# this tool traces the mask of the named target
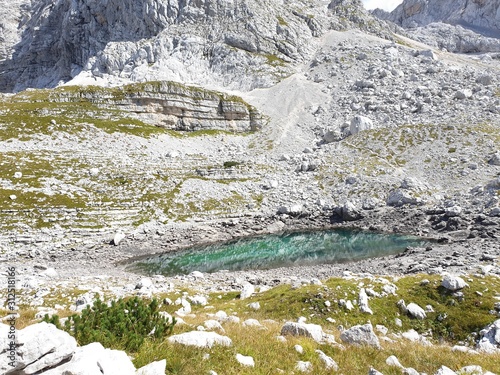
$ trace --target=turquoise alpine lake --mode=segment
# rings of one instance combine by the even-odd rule
[[[197,271],[209,273],[222,270],[231,270],[271,269],[282,267],[301,266],[347,262],[387,255],[393,255],[403,251],[408,247],[425,247],[429,240],[407,235],[378,233],[355,230],[340,229],[324,231],[298,232],[276,235],[270,235],[242,239],[226,243],[212,244],[201,247],[196,247],[181,251],[160,254],[137,260],[127,266],[127,270],[149,275],[158,274],[169,276],[188,274],[193,271]]]

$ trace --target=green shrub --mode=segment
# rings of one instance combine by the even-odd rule
[[[223,167],[225,168],[229,168],[238,166],[242,164],[241,162],[233,161],[227,161],[223,163]]]
[[[153,339],[159,339],[171,333],[176,322],[174,317],[171,321],[159,314],[159,302],[155,299],[149,302],[137,297],[127,299],[120,299],[116,301],[112,301],[110,307],[98,298],[92,307],[85,308],[80,315],[74,314],[67,319],[62,328],[58,315],[49,318],[47,314],[43,320],[72,334],[80,345],[84,345],[94,342],[100,342],[103,346],[132,352],[138,351],[147,336]]]

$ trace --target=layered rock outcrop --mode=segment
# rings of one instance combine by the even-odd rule
[[[82,88],[64,87],[51,93],[50,102],[73,102],[88,101],[92,104],[102,109],[119,109],[125,117],[137,119],[145,123],[170,129],[190,131],[208,129],[216,129],[240,132],[257,130],[261,128],[263,119],[256,109],[246,103],[240,97],[224,95],[218,92],[166,81],[158,81],[139,84],[132,84],[111,89],[95,87]]]

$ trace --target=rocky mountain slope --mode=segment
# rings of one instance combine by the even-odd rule
[[[428,1],[414,0],[406,0],[393,11],[390,16],[390,20],[399,24],[404,27],[411,27],[424,26],[434,22],[442,22],[454,25],[460,25],[474,27],[480,30],[489,31],[493,33],[500,31],[500,14],[498,11],[500,4],[499,0],[474,0],[444,1],[432,0]]]
[[[242,89],[269,86],[292,73],[297,65],[304,62],[314,50],[319,37],[330,28],[344,28],[354,22],[374,31],[381,30],[377,21],[363,22],[368,16],[362,12],[359,0],[308,1],[286,4],[270,1],[246,1],[234,3],[220,1],[186,2],[165,2],[158,0],[138,2],[132,0],[99,2],[91,1],[74,2],[44,0],[32,2],[29,7],[23,2],[6,4],[5,21],[2,25],[5,60],[1,67],[3,77],[0,91],[18,91],[28,87],[51,87],[75,78],[118,83],[130,81],[161,80],[173,80],[191,84],[214,85]],[[22,22],[16,22],[21,14]]]
[[[412,37],[428,44],[450,51],[464,53],[491,52],[500,52],[500,44],[498,40],[500,36],[500,1],[484,1],[480,0],[474,1],[465,0],[461,1],[437,1],[406,0],[390,13],[378,10],[374,12],[377,17],[391,21],[407,29],[411,29]]]
[[[192,292],[208,294],[212,304],[237,312],[262,319],[296,319],[306,312],[340,336],[352,326],[367,323],[366,311],[350,317],[347,306],[363,305],[369,300],[380,324],[391,329],[380,335],[386,356],[396,353],[404,363],[428,372],[451,373],[433,364],[447,352],[446,363],[458,370],[476,359],[462,341],[459,354],[441,348],[432,348],[434,363],[424,366],[405,355],[413,350],[400,350],[404,330],[420,329],[415,340],[425,341],[423,334],[437,335],[447,313],[463,318],[459,310],[480,311],[480,318],[463,336],[475,346],[481,327],[488,338],[498,336],[498,326],[487,326],[498,318],[500,237],[500,68],[494,35],[476,37],[479,28],[496,28],[494,20],[473,22],[470,15],[497,6],[498,2],[465,2],[460,25],[434,23],[408,31],[369,15],[358,0],[284,2],[269,0],[179,2],[175,1],[0,1],[0,13],[0,181],[0,262],[16,267],[22,319],[32,322],[37,310],[68,313],[70,306],[92,304],[94,292],[112,298],[137,294],[142,296],[163,295],[165,312],[175,313]],[[142,279],[129,273],[122,262],[141,255],[255,235],[333,227],[346,227],[415,234],[437,240],[424,248],[409,248],[399,255],[353,263],[247,271]],[[421,22],[457,19],[455,4],[406,1],[398,10]],[[326,372],[315,350],[323,350],[350,373],[366,373],[366,363],[353,365],[351,356],[309,342],[312,354],[299,358]],[[466,274],[472,288],[448,292],[440,284],[445,275],[398,279],[400,274],[443,274],[447,272]],[[289,297],[300,299],[295,316],[281,315],[283,295],[267,288],[290,283]],[[227,328],[238,349],[251,347],[265,354],[269,347],[259,348],[240,340],[254,337],[238,325]],[[235,299],[240,290],[254,291],[260,287],[263,312]],[[203,351],[182,353],[199,357],[199,373],[223,367],[229,360],[205,361]],[[418,300],[432,319],[421,321],[407,314],[414,306],[398,300]],[[188,327],[202,325],[211,313],[202,306],[195,316],[186,315]],[[296,342],[291,339],[285,347],[275,348],[287,358],[286,370],[294,371],[297,361],[288,351]],[[278,345],[279,324],[270,321],[266,344]],[[394,368],[378,356],[371,364],[391,374]],[[484,354],[485,369],[498,369],[496,357]],[[139,357],[137,367],[161,358]],[[373,274],[399,275],[390,280],[374,278]],[[343,275],[325,287],[319,280]],[[382,352],[360,349],[360,358]],[[269,373],[283,364],[267,363]],[[167,369],[181,359],[167,359]],[[470,56],[450,51],[481,52]],[[6,273],[1,273],[0,282],[7,286]],[[465,21],[475,28],[464,32]],[[67,355],[81,352],[73,346]],[[468,352],[466,363],[458,358]],[[498,340],[490,342],[498,352]]]

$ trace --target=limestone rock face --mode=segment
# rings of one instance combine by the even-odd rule
[[[439,0],[406,0],[390,13],[377,11],[372,14],[384,20],[389,20],[407,29],[412,38],[437,48],[459,53],[500,52],[500,42],[498,38],[500,34],[500,0],[491,1],[479,0],[472,1],[464,0],[457,1],[447,0],[443,1]]]
[[[292,73],[296,65],[301,63],[313,53],[318,38],[330,29],[344,29],[359,27],[384,36],[390,35],[380,23],[364,10],[359,0],[333,0],[329,5],[321,1],[294,0],[291,4],[274,0],[229,2],[222,0],[205,0],[196,2],[153,0],[114,0],[100,1],[92,0],[72,1],[34,0],[29,7],[26,0],[15,0],[0,11],[0,38],[5,39],[0,45],[0,66],[3,76],[0,85],[0,92],[20,91],[29,87],[37,88],[54,87],[69,80],[79,84],[115,84],[156,80],[168,80],[200,85],[208,85],[243,90],[270,86]]]
[[[473,1],[463,0],[406,0],[390,14],[389,19],[405,27],[424,26],[431,23],[440,21],[451,24],[464,24],[479,28],[495,30],[500,30],[500,14],[498,11],[500,7],[500,0],[477,0]]]
[[[75,339],[67,333],[57,329],[54,325],[43,322],[26,327],[18,332],[16,350],[17,354],[16,359],[17,363],[15,369],[8,365],[9,360],[6,355],[0,356],[0,373],[6,373],[20,371],[26,374],[32,374],[45,369],[55,366],[72,357],[77,345]],[[5,342],[0,341],[2,348],[8,347],[7,336],[6,334],[1,337]]]

